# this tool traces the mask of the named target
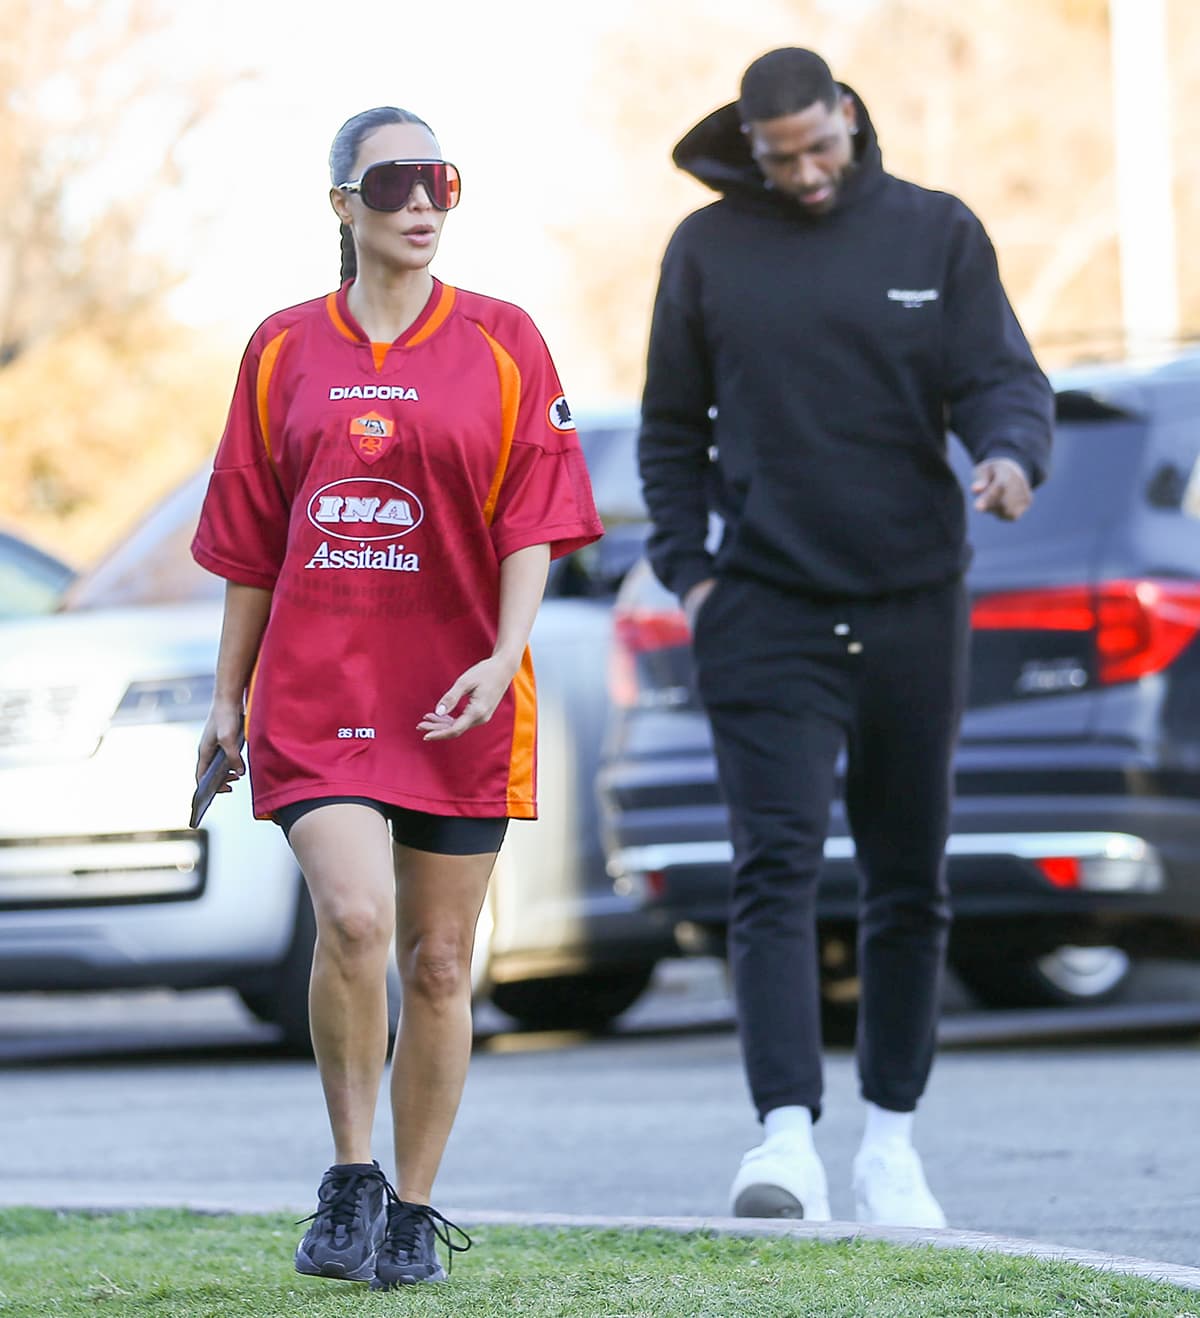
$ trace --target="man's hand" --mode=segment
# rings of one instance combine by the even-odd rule
[[[683,599],[682,605],[689,628],[694,632],[695,620],[702,605],[715,586],[716,578],[708,578],[697,583],[688,590]]]
[[[1006,458],[987,459],[976,466],[971,491],[975,498],[975,507],[978,511],[991,513],[1005,520],[1016,520],[1027,511],[1032,501],[1032,492],[1024,470],[1016,461]]]

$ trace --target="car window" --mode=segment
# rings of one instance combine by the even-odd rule
[[[588,468],[597,509],[605,524],[645,520],[646,512],[642,498],[636,458],[637,421],[635,416],[626,424],[590,424],[585,417],[578,420],[580,442]]]
[[[0,619],[25,617],[52,611],[72,574],[71,569],[57,560],[34,549],[12,535],[0,534]]]
[[[1147,439],[1147,424],[1139,418],[1113,415],[1095,419],[1080,420],[1060,419],[1055,428],[1052,446],[1050,476],[1038,489],[1028,512],[1017,525],[1021,541],[1058,537],[1068,528],[1084,526],[1097,527],[1120,515],[1127,504],[1129,484],[1135,481]],[[975,512],[968,495],[968,536],[976,550],[983,551],[1013,542],[1015,526],[994,516]],[[973,462],[957,442],[952,447],[952,463],[965,489],[969,488]]]
[[[1144,483],[1144,492],[1147,503],[1156,510],[1182,514],[1191,519],[1200,519],[1200,428],[1190,413],[1182,417],[1167,416],[1157,421],[1154,430],[1154,439]]]
[[[208,470],[196,474],[155,507],[137,528],[67,591],[61,608],[73,610],[143,606],[221,600],[224,589],[224,581],[201,568],[191,557],[190,549],[208,480]]]
[[[596,508],[605,526],[605,536],[553,565],[547,593],[553,596],[607,597],[614,594],[625,574],[640,557],[647,529],[647,513],[642,499],[636,459],[637,419],[633,414],[628,421],[614,422],[589,421],[584,415],[577,419],[580,442],[588,467]]]

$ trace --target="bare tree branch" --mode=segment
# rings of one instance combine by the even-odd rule
[[[6,36],[0,61],[0,190],[6,199],[5,223],[0,233],[0,368],[38,343],[93,321],[114,322],[153,306],[177,281],[163,262],[141,252],[144,224],[155,202],[181,182],[180,151],[217,108],[220,97],[245,74],[205,70],[183,74],[161,53],[170,30],[170,15],[162,0],[114,0],[99,8],[61,0],[39,0],[38,5],[1,0],[0,17]],[[153,110],[154,153],[147,151],[147,111]],[[119,163],[132,153],[135,169]]]

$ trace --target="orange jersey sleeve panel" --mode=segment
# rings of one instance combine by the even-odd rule
[[[520,369],[511,354],[481,326],[477,326],[485,339],[496,363],[500,394],[499,443],[495,469],[483,508],[483,520],[489,528],[494,521],[497,503],[506,474],[517,423],[522,390]]]
[[[493,350],[507,358],[515,385],[506,398],[502,369],[501,408],[502,457],[490,502],[489,524],[498,560],[533,544],[550,544],[552,557],[561,557],[601,537],[604,528],[596,511],[589,477],[569,408],[548,349],[532,322],[522,313],[495,335]]]
[[[532,657],[528,646],[524,653],[521,666],[513,682],[514,716],[507,794],[507,815],[512,818],[536,818],[535,789],[536,775],[537,703]]]
[[[243,357],[225,428],[217,451],[192,548],[193,556],[203,567],[233,582],[273,590],[285,554],[290,510],[273,460],[270,399],[272,381],[287,330],[270,331],[269,323],[254,336]]]

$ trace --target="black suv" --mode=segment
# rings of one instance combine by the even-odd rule
[[[988,1004],[1025,1005],[1091,1001],[1115,992],[1135,955],[1193,956],[1200,950],[1200,551],[1200,358],[1199,354],[1153,367],[1096,367],[1057,375],[1057,423],[1051,475],[1024,519],[1013,525],[971,512],[973,632],[969,703],[956,760],[957,798],[947,852],[956,915],[950,957],[961,978]],[[598,784],[609,869],[618,894],[637,898],[673,934],[681,954],[723,952],[731,850],[706,719],[694,695],[687,628],[682,614],[642,561],[618,594],[611,673],[612,711]],[[855,854],[840,803],[834,806],[819,899],[827,1007],[854,998]],[[954,443],[956,467],[965,483],[969,460]]]

